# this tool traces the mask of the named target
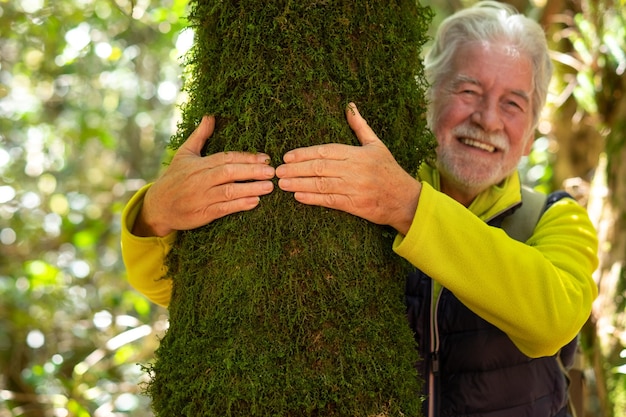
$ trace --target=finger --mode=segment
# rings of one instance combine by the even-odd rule
[[[362,117],[357,107],[354,103],[350,103],[346,109],[346,117],[349,125],[357,137],[361,145],[365,145],[380,142],[378,137],[368,124],[366,120]]]
[[[197,220],[197,224],[206,224],[214,220],[236,212],[251,210],[259,204],[261,196],[269,194],[273,191],[274,186],[271,181],[261,181],[250,183],[234,183],[212,188],[205,197],[206,204],[202,205],[201,218]]]
[[[345,172],[345,162],[331,159],[313,159],[311,160],[305,160],[301,162],[295,162],[283,164],[276,168],[275,173],[278,178],[316,177],[341,177]]]
[[[212,169],[203,171],[207,175],[206,180],[207,186],[213,186],[221,184],[225,184],[244,181],[265,180],[269,180],[275,176],[275,169],[269,165],[261,164],[223,164]]]
[[[173,222],[174,230],[188,230],[208,224],[218,219],[234,213],[251,210],[258,206],[260,201],[260,197],[246,197],[240,199],[221,202],[216,202],[209,205],[201,206],[194,210],[188,210],[185,214],[180,216]]]
[[[322,177],[311,177],[309,178],[284,178],[279,180],[278,183],[279,188],[287,192],[300,192],[322,194],[346,194],[348,190],[344,181],[338,178]]]
[[[350,198],[347,196],[339,194],[323,194],[303,192],[294,192],[294,198],[299,202],[303,204],[315,206],[319,206],[344,211],[352,214],[352,206]]]
[[[207,217],[214,220],[228,215],[244,211],[249,211],[255,208],[259,205],[260,201],[260,197],[247,197],[239,199],[216,204],[208,209],[212,211]]]
[[[218,203],[243,199],[251,197],[258,197],[269,194],[274,190],[274,184],[270,181],[253,181],[255,182],[243,183],[230,183],[214,187],[208,191],[204,197],[207,205]]]
[[[215,126],[215,118],[212,116],[204,116],[201,121],[201,122],[181,147],[199,156],[206,141],[213,133]]]
[[[283,157],[285,163],[291,163],[318,160],[345,160],[352,147],[349,145],[339,144],[333,143],[335,144],[314,145],[316,146],[305,147],[292,150],[286,153]]]
[[[200,218],[197,221],[198,225],[203,225],[228,215],[240,212],[253,210],[255,208],[260,204],[261,200],[259,197],[244,197],[244,198],[217,203],[210,206],[206,207]]]
[[[227,152],[221,152],[210,155],[204,158],[204,163],[210,168],[214,168],[222,165],[237,164],[253,164],[268,165],[271,163],[271,159],[269,155],[262,153],[256,153],[233,151],[229,151]]]

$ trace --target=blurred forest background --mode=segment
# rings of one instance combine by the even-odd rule
[[[140,391],[145,375],[138,364],[149,362],[167,322],[167,311],[147,302],[127,284],[119,247],[120,213],[134,191],[157,176],[167,157],[166,144],[175,130],[179,115],[176,105],[185,99],[181,92],[181,57],[193,41],[193,33],[185,28],[186,0],[0,0],[0,417],[151,416],[149,401]],[[557,67],[550,97],[532,154],[522,166],[526,182],[544,191],[565,187],[586,205],[599,232],[601,265],[595,276],[601,292],[583,334],[587,416],[626,416],[626,17],[626,0],[516,0],[508,2],[542,23],[547,33]],[[436,12],[433,27],[444,17],[473,0],[425,0]]]

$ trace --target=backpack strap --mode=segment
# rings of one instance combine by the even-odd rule
[[[526,242],[532,234],[536,225],[546,208],[546,203],[549,198],[545,194],[538,192],[527,186],[522,186],[521,190],[522,200],[522,205],[502,221],[501,228],[512,238],[521,242]]]
[[[564,191],[556,191],[546,195],[527,186],[523,185],[521,189],[522,203],[514,212],[503,219],[500,227],[512,238],[521,242],[526,242],[530,237],[534,231],[536,225],[545,211],[555,203],[564,198],[573,198],[570,194]]]

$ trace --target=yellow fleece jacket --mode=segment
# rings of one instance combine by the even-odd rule
[[[455,294],[468,308],[506,333],[523,353],[531,357],[549,356],[573,339],[589,316],[598,289],[591,276],[597,265],[597,236],[585,209],[572,199],[563,199],[553,205],[541,218],[532,236],[524,243],[509,238],[503,230],[489,226],[485,222],[521,201],[519,175],[515,175],[481,193],[467,208],[439,191],[439,174],[426,165],[419,171],[423,186],[412,225],[406,236],[398,235],[393,246],[394,251]],[[143,238],[132,235],[130,231],[142,204],[148,185],[135,194],[123,212],[122,227],[122,252],[130,284],[152,301],[165,307],[170,302],[171,280],[165,278],[164,259],[176,238],[175,232],[163,238]]]

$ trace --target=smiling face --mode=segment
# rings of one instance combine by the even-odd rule
[[[500,182],[514,172],[522,156],[527,155],[532,145],[533,129],[532,97],[533,87],[531,61],[507,44],[471,42],[458,50],[453,60],[450,75],[434,88],[432,106],[432,128],[438,141],[437,156],[437,167],[441,175],[442,191],[467,206],[482,191]]]

